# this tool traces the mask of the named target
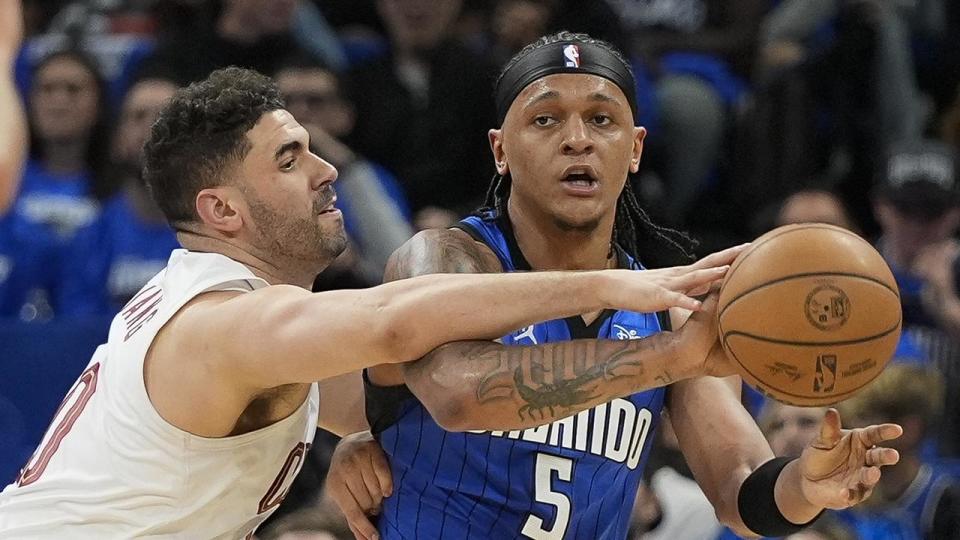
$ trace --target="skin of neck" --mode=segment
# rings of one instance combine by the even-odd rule
[[[86,157],[87,141],[84,137],[78,139],[50,142],[46,142],[43,148],[44,166],[49,172],[57,174],[73,174],[86,170]]]
[[[594,270],[610,268],[616,265],[616,259],[610,257],[615,212],[611,212],[601,218],[600,222],[592,231],[568,230],[558,225],[552,217],[540,211],[526,206],[517,197],[511,196],[507,202],[508,215],[513,227],[518,246],[534,270]]]
[[[264,252],[237,238],[210,234],[201,226],[193,225],[182,225],[177,231],[177,239],[184,248],[191,251],[219,253],[248,267],[252,273],[272,285],[284,284],[297,286],[311,291],[315,277],[327,267],[331,261],[326,262],[319,268],[309,268],[301,261],[294,261],[283,258],[278,259],[275,255]]]

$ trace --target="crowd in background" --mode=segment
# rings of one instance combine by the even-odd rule
[[[339,168],[337,191],[352,247],[314,283],[317,290],[378,284],[388,256],[417,230],[450,226],[481,203],[494,169],[486,133],[495,126],[492,90],[497,71],[514,53],[543,34],[566,28],[612,42],[629,56],[637,82],[638,124],[648,129],[640,172],[630,180],[657,221],[692,233],[703,253],[752,238],[779,224],[819,220],[848,228],[874,241],[896,275],[904,307],[904,332],[893,366],[865,392],[842,405],[844,419],[852,424],[898,421],[906,430],[897,447],[902,457],[863,508],[824,516],[802,539],[912,539],[960,537],[960,500],[954,460],[960,455],[960,243],[960,188],[957,184],[960,146],[960,2],[949,0],[63,0],[25,1],[26,39],[15,65],[29,124],[29,157],[14,205],[0,217],[0,317],[33,323],[114,314],[165,262],[178,242],[140,180],[141,147],[160,108],[176,89],[227,65],[249,66],[275,78],[292,113],[310,134],[312,150]],[[727,539],[666,428],[636,504],[634,538]],[[314,538],[349,538],[349,532],[321,497],[330,445],[319,444],[280,516],[261,532],[261,538],[292,538],[297,531],[314,531]],[[747,400],[778,455],[795,453],[813,438],[822,411]]]

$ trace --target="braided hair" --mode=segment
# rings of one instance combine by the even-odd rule
[[[691,252],[696,243],[688,234],[654,223],[641,205],[633,187],[633,178],[630,174],[618,199],[612,241],[636,260],[648,267],[656,267],[688,263],[695,259]],[[588,43],[605,48],[623,63],[632,74],[629,63],[617,49],[607,42],[590,37],[586,34],[563,31],[541,38],[520,50],[503,68],[496,80],[495,86],[499,84],[502,77],[515,63],[534,50],[558,42],[571,42]],[[505,216],[512,181],[510,176],[496,174],[488,187],[484,202],[478,213]]]

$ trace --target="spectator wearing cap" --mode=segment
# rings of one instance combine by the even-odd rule
[[[957,154],[950,146],[937,141],[926,140],[895,147],[889,156],[874,195],[874,211],[883,233],[877,247],[892,269],[900,291],[904,314],[904,335],[918,346],[923,354],[942,374],[951,388],[960,386],[960,300],[957,296],[960,261],[960,246],[953,237],[960,226],[960,188],[957,184]],[[946,429],[941,438],[942,450],[957,455],[957,439],[960,435],[960,404],[955,391],[947,397]]]

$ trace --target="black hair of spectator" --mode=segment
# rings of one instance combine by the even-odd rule
[[[636,260],[648,267],[663,266],[690,262],[694,257],[691,252],[696,242],[686,233],[654,223],[641,205],[633,186],[634,180],[632,173],[628,178],[618,200],[612,240]],[[611,43],[593,38],[586,34],[561,31],[541,38],[518,51],[505,65],[496,79],[494,87],[498,86],[501,79],[510,68],[528,54],[543,47],[560,42],[571,42],[595,45],[604,48],[624,63],[628,70],[632,74],[629,61]],[[504,176],[494,175],[480,212],[492,211],[505,216],[512,180],[509,175]]]
[[[160,113],[144,146],[144,179],[153,197],[173,228],[181,224],[199,220],[195,207],[195,196],[203,189],[226,183],[228,171],[244,158],[251,146],[246,134],[265,113],[285,108],[278,89],[271,79],[255,71],[236,67],[227,67],[213,72],[205,79],[178,90]]]
[[[42,58],[34,67],[32,84],[36,84],[36,75],[47,65],[55,60],[68,59],[81,65],[93,77],[98,94],[97,103],[97,116],[89,136],[85,158],[85,162],[91,178],[91,195],[101,201],[107,199],[115,192],[117,187],[112,181],[111,175],[107,174],[109,163],[109,145],[112,122],[106,82],[95,59],[91,56],[76,49],[65,49],[55,51]],[[33,116],[31,113],[28,117],[30,135],[29,148],[30,158],[39,161],[44,161],[43,146],[36,134]]]

